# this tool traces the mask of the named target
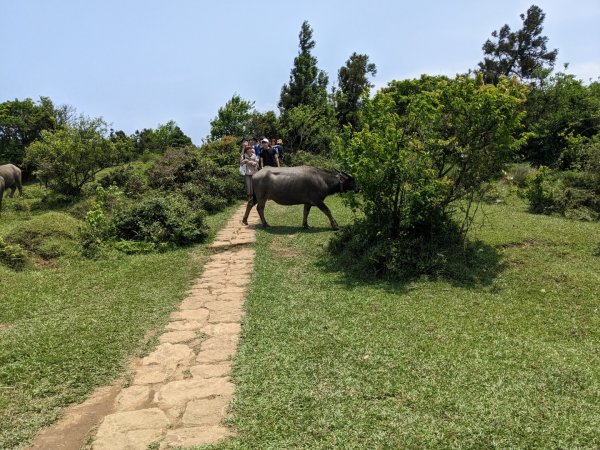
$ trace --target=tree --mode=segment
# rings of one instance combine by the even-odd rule
[[[337,118],[341,126],[348,124],[354,128],[358,127],[359,118],[358,114],[362,107],[364,98],[368,98],[369,91],[374,86],[369,82],[368,75],[375,76],[377,71],[375,63],[369,63],[369,56],[354,52],[346,62],[345,66],[341,67],[338,72],[338,90],[334,92],[334,98]]]
[[[210,121],[211,129],[210,135],[208,140],[216,140],[226,136],[236,136],[241,138],[246,137],[248,130],[248,123],[252,116],[253,112],[254,102],[250,102],[243,99],[237,94],[234,94],[231,99],[227,101],[225,105],[219,109],[216,117]]]
[[[361,188],[362,198],[353,205],[364,217],[347,236],[355,252],[353,257],[376,265],[375,270],[417,271],[432,266],[448,243],[463,241],[472,219],[475,201],[481,197],[485,183],[497,176],[523,142],[518,134],[523,117],[522,107],[527,89],[516,80],[501,79],[498,86],[484,85],[481,76],[476,79],[464,77],[454,79],[425,77],[420,89],[421,79],[392,84],[366,103],[364,111],[365,128],[353,131],[348,129],[336,146],[339,157]],[[409,101],[399,106],[395,99],[405,99],[410,92]]]
[[[482,47],[485,56],[483,62],[479,62],[479,67],[484,76],[486,82],[496,84],[501,76],[516,76],[525,82],[533,82],[543,79],[552,70],[558,53],[557,49],[548,51],[547,46],[548,38],[542,35],[545,14],[537,5],[531,5],[526,14],[519,15],[524,24],[520,30],[513,33],[507,23],[499,31],[495,31],[491,34],[495,41],[488,39]]]
[[[282,134],[287,148],[295,150],[304,150],[313,153],[328,153],[330,145],[335,137],[336,129],[336,123],[333,108],[316,108],[310,105],[300,105],[289,110],[286,115],[281,127]]]
[[[268,111],[264,113],[256,112],[256,111],[252,113],[247,125],[246,133],[245,137],[267,137],[272,138],[282,136],[280,129],[279,119],[274,111]]]
[[[12,163],[21,167],[26,147],[40,137],[40,133],[44,130],[51,130],[57,128],[57,113],[51,100],[46,97],[41,97],[37,103],[31,99],[7,101],[0,104],[0,164]]]
[[[60,193],[68,195],[78,195],[85,183],[93,180],[96,173],[103,169],[123,161],[125,155],[118,153],[124,149],[107,138],[108,130],[106,122],[101,118],[91,119],[81,115],[77,120],[67,126],[54,130],[43,130],[39,139],[32,143],[27,149],[24,162],[36,166],[40,177],[47,181],[48,187]]]
[[[178,148],[193,144],[192,140],[186,135],[183,132],[172,119],[165,124],[159,124],[155,130],[144,128],[141,132],[137,130],[131,137],[136,153],[141,154],[147,151],[162,154],[169,148]]]
[[[282,113],[300,105],[310,105],[316,107],[322,107],[327,101],[327,95],[328,75],[323,71],[318,69],[317,64],[317,58],[312,55],[311,51],[315,46],[315,42],[312,37],[313,31],[308,22],[304,20],[299,35],[299,51],[298,55],[294,60],[294,65],[290,74],[289,84],[282,86],[279,107]]]
[[[525,158],[537,165],[555,166],[564,169],[570,168],[572,158],[565,151],[568,146],[568,137],[584,137],[588,138],[600,131],[600,96],[595,91],[596,85],[586,86],[572,75],[559,72],[550,78],[541,86],[531,91],[528,97],[526,105],[527,115],[525,121],[526,126],[531,135],[522,152]]]

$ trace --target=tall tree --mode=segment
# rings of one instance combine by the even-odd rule
[[[557,49],[549,51],[547,47],[548,38],[542,35],[545,14],[539,6],[531,5],[526,14],[519,15],[524,24],[520,30],[513,33],[507,23],[499,30],[492,33],[493,41],[489,39],[483,44],[484,60],[479,63],[479,67],[484,76],[485,82],[497,84],[500,76],[508,76],[515,75],[525,82],[533,82],[543,79],[552,70],[558,53]]]
[[[11,163],[18,165],[22,165],[26,147],[39,138],[42,130],[51,130],[57,128],[57,111],[49,97],[40,97],[39,101],[35,102],[31,99],[7,101],[0,104],[0,164]]]
[[[225,105],[218,110],[217,115],[214,119],[210,121],[211,128],[209,140],[216,140],[226,136],[236,136],[242,138],[246,136],[249,120],[251,120],[254,103],[243,99],[238,94],[234,94],[231,99],[227,101]]]
[[[364,98],[368,97],[369,91],[373,86],[368,79],[368,75],[375,76],[377,71],[375,63],[369,63],[369,56],[362,54],[358,54],[354,52],[342,67],[338,70],[338,89],[334,94],[336,113],[339,122],[341,126],[349,124],[356,129],[358,125],[358,113],[362,106]]]
[[[320,107],[327,103],[327,93],[328,77],[326,73],[317,67],[317,58],[312,55],[311,51],[315,46],[315,42],[313,39],[313,31],[308,22],[304,20],[299,35],[299,51],[298,55],[294,60],[294,65],[291,71],[289,83],[282,86],[279,106],[280,110],[284,112],[300,105],[310,105],[316,107]]]

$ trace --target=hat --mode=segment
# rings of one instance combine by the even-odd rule
[[[261,141],[261,143],[267,143],[271,142],[266,138],[263,138]]]

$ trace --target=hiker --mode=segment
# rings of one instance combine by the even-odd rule
[[[254,203],[253,200],[253,190],[252,177],[258,170],[259,161],[255,154],[254,148],[249,144],[245,146],[244,152],[239,163],[245,165],[245,184],[248,201],[246,211],[242,221],[243,225],[248,225],[247,219]]]
[[[261,142],[262,148],[260,156],[260,168],[264,168],[266,166],[276,167],[280,167],[279,156],[278,158],[277,150],[271,147],[267,138],[263,138]]]
[[[283,146],[283,142],[281,138],[280,138],[276,140],[276,143],[274,147],[276,148],[278,155],[280,161],[283,160],[283,155],[284,151]]]

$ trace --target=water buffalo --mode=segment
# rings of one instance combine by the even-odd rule
[[[329,209],[323,201],[328,195],[340,192],[351,191],[358,192],[358,188],[354,179],[351,175],[341,171],[331,172],[308,166],[298,167],[267,167],[261,170],[252,177],[253,182],[254,198],[248,203],[243,223],[247,224],[247,218],[253,206],[256,205],[263,227],[268,227],[264,214],[264,208],[267,200],[272,200],[279,204],[286,205],[304,204],[303,227],[308,228],[307,218],[312,206],[318,207],[329,219],[333,229],[339,228]]]
[[[1,175],[0,178],[0,212],[2,208],[2,202],[5,186],[5,181],[3,177]]]
[[[4,179],[0,184],[0,209],[2,205],[2,200],[5,189],[10,188],[11,190],[10,197],[12,198],[18,187],[20,196],[23,196],[22,189],[22,179],[21,170],[16,166],[12,164],[6,164],[4,165],[0,165],[0,178]]]

